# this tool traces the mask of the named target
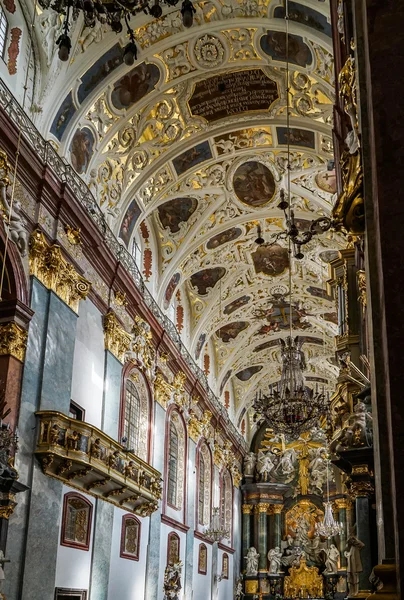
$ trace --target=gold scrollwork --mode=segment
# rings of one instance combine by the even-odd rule
[[[65,232],[68,240],[71,245],[82,245],[82,243],[80,235],[80,228],[74,228],[67,224],[65,226]]]
[[[374,487],[372,483],[368,481],[362,481],[348,482],[348,480],[346,484],[349,491],[350,495],[354,500],[360,497],[368,497],[373,495],[374,491]]]
[[[323,597],[323,579],[316,567],[307,567],[305,558],[301,558],[299,566],[292,566],[289,572],[289,576],[285,577],[284,584],[284,591],[285,597],[310,597],[319,598]]]
[[[79,301],[86,298],[91,288],[91,283],[86,279],[77,273],[76,269],[63,256],[60,246],[56,244],[49,245],[43,233],[38,229],[32,233],[29,246],[30,250],[29,257],[30,273],[36,277],[46,288],[51,290],[71,308],[78,313]]]
[[[109,351],[122,363],[125,361],[125,356],[131,344],[131,336],[121,327],[115,314],[113,311],[109,311],[104,317],[104,337],[105,349]]]
[[[360,152],[358,150],[355,154],[351,154],[347,151],[343,152],[340,163],[342,176],[343,190],[341,194],[334,205],[332,213],[335,225],[337,229],[344,229],[349,233],[360,235],[364,233],[365,222],[364,211],[363,184],[363,176]]]
[[[367,304],[366,280],[366,272],[363,270],[358,270],[357,273],[357,279],[358,285],[359,295],[358,299],[362,307],[363,311],[365,311]]]
[[[154,396],[157,402],[164,408],[166,408],[167,404],[171,397],[172,391],[172,387],[166,380],[161,372],[157,371],[154,383]]]
[[[28,332],[15,323],[11,322],[0,325],[0,355],[9,355],[13,356],[22,362],[24,361],[27,342]]]

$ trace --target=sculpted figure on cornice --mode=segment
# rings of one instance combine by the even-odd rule
[[[133,336],[129,352],[129,356],[134,358],[139,361],[151,375],[154,366],[155,358],[155,352],[152,341],[152,334],[150,325],[140,317],[136,315],[132,333]]]
[[[333,440],[330,446],[331,451],[336,452],[359,447],[372,447],[373,443],[373,419],[371,414],[367,409],[366,405],[362,402],[358,402],[354,407],[353,412],[346,417],[345,416],[344,425]]]
[[[22,256],[26,256],[28,245],[28,233],[25,226],[25,222],[21,214],[21,204],[18,199],[14,199],[12,206],[7,197],[7,190],[10,185],[11,167],[8,161],[6,153],[0,150],[0,208],[5,218],[5,227],[8,228],[10,238],[16,245]]]

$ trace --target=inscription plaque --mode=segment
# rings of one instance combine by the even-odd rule
[[[188,102],[191,113],[195,116],[200,116],[211,122],[237,114],[253,111],[268,110],[271,105],[279,96],[277,83],[271,79],[260,69],[251,69],[240,71],[236,71],[208,78],[196,84],[192,95]]]

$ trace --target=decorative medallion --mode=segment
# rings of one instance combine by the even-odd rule
[[[262,273],[269,276],[280,276],[289,266],[289,257],[287,248],[283,247],[278,244],[267,245],[263,244],[251,255],[253,260],[256,273]]]
[[[194,54],[195,60],[198,66],[203,69],[210,69],[218,67],[222,65],[225,59],[225,49],[221,41],[215,36],[207,34],[199,38],[198,38],[194,46]]]

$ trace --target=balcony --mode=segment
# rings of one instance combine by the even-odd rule
[[[40,423],[39,437],[35,453],[39,458],[44,474],[62,481],[67,485],[88,494],[111,503],[118,507],[143,517],[148,516],[158,508],[158,501],[161,497],[161,474],[156,470],[132,453],[125,451],[121,445],[100,430],[90,424],[72,419],[57,411],[40,411],[36,413]]]

